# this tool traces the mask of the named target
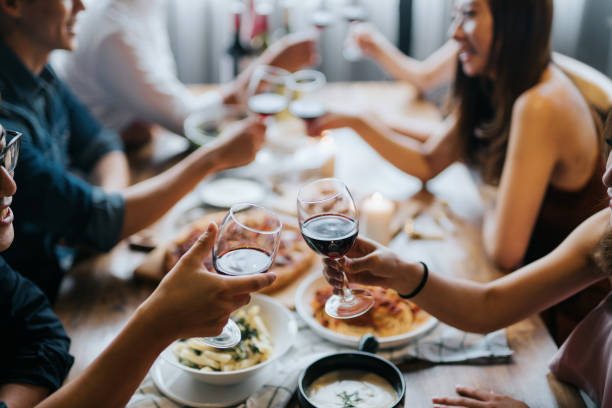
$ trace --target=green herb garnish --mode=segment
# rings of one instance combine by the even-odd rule
[[[358,408],[355,404],[361,401],[363,400],[359,397],[359,393],[358,391],[352,392],[354,393],[349,394],[345,391],[342,392],[335,395],[341,399],[341,400],[343,404],[342,408]]]
[[[191,361],[181,357],[179,359],[179,363],[180,363],[188,367],[196,369],[199,369],[199,366],[195,363],[191,362]]]

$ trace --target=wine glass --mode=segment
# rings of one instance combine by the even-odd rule
[[[311,22],[316,29],[320,32],[334,22],[335,18],[333,14],[329,11],[326,5],[326,0],[321,0],[317,9],[313,13],[311,18]]]
[[[348,33],[343,51],[343,55],[346,60],[350,62],[354,62],[360,60],[363,56],[355,38],[357,28],[359,23],[366,21],[367,17],[367,14],[364,8],[355,0],[353,3],[345,6],[342,11],[343,18],[349,23]]]
[[[288,83],[290,88],[294,95],[294,100],[290,103],[289,108],[290,113],[299,118],[307,122],[324,115],[328,111],[325,105],[322,101],[321,95],[317,92],[325,85],[326,81],[325,75],[321,71],[307,70],[298,71],[291,75]]]
[[[258,205],[247,203],[240,203],[232,206],[222,221],[212,254],[214,268],[219,274],[234,276],[250,275],[267,272],[273,264],[280,242],[282,223],[274,212]],[[228,348],[236,346],[241,341],[241,334],[240,330],[234,321],[230,319],[219,336],[199,339],[206,344],[218,348]]]
[[[309,247],[319,254],[337,261],[339,266],[343,266],[345,254],[351,249],[358,235],[358,215],[356,206],[348,189],[340,180],[332,178],[325,178],[308,183],[299,190],[297,200],[298,216],[301,232]],[[326,301],[325,312],[332,317],[339,319],[346,319],[359,316],[367,312],[374,305],[374,298],[371,292],[365,289],[350,289],[345,274],[344,277],[343,296],[333,295]]]
[[[290,98],[290,91],[287,85],[290,73],[283,69],[271,66],[261,65],[256,68],[251,77],[248,88],[248,106],[251,111],[259,115],[261,120],[265,121],[268,116],[272,116],[281,112],[287,108]]]

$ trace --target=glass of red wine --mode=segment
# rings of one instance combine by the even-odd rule
[[[213,265],[218,274],[236,276],[250,275],[267,272],[273,264],[280,242],[282,223],[274,212],[258,205],[247,203],[240,203],[232,206],[221,223],[216,241],[212,251]],[[215,337],[201,338],[200,340],[206,344],[218,348],[228,348],[236,346],[241,341],[241,332],[235,322],[230,319],[219,335]]]
[[[326,83],[326,77],[322,72],[314,70],[307,69],[298,71],[291,75],[288,85],[293,94],[294,100],[290,103],[289,108],[290,113],[306,122],[316,119],[327,113],[327,108],[322,97],[319,93]]]
[[[311,22],[316,29],[320,32],[333,23],[335,19],[334,15],[328,9],[326,5],[326,0],[321,0],[317,9],[313,13],[311,17]]]
[[[342,11],[342,16],[349,24],[348,32],[343,51],[343,55],[346,60],[350,62],[354,62],[362,59],[363,55],[355,38],[359,24],[360,23],[366,21],[367,17],[367,13],[363,7],[358,2],[354,1],[354,2],[345,6]]]
[[[343,263],[343,258],[353,245],[358,235],[358,214],[356,205],[347,187],[340,180],[332,178],[326,178],[314,181],[302,187],[298,192],[297,205],[299,223],[302,235],[311,249],[323,256],[336,260],[340,267]],[[332,295],[327,301],[325,307],[326,313],[332,317],[339,319],[346,319],[359,316],[367,312],[374,305],[374,299],[372,293],[366,289],[354,288],[350,289],[345,275],[342,296]]]
[[[288,87],[288,81],[291,74],[287,71],[283,69],[271,66],[262,65],[257,67],[254,71],[251,77],[248,88],[248,106],[250,110],[258,115],[262,121],[281,112],[287,108],[290,98],[290,91]]]

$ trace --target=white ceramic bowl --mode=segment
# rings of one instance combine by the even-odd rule
[[[252,299],[249,305],[258,305],[261,310],[261,316],[264,323],[270,332],[274,350],[269,359],[254,366],[239,370],[224,372],[203,372],[186,366],[178,362],[178,359],[172,350],[174,343],[164,350],[161,355],[164,360],[186,372],[196,380],[211,384],[220,385],[229,385],[239,383],[260,372],[263,368],[272,363],[287,352],[293,343],[297,332],[297,324],[291,313],[286,307],[275,300],[267,296],[258,294],[253,294]]]
[[[314,273],[307,277],[300,285],[297,290],[295,299],[296,309],[301,318],[306,322],[315,333],[328,340],[338,344],[349,346],[357,348],[359,345],[360,338],[337,333],[322,326],[313,316],[313,310],[311,304],[315,292],[319,289],[330,285],[327,282],[320,273]],[[405,344],[429,331],[437,324],[438,320],[431,316],[425,323],[414,330],[397,336],[383,337],[377,338],[381,349],[395,348]]]

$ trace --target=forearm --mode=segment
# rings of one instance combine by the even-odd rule
[[[101,407],[124,407],[161,351],[173,340],[169,337],[152,330],[153,322],[150,322],[146,307],[141,306],[127,325],[115,339],[93,363],[76,379],[63,387],[36,407],[42,408]]]
[[[129,169],[127,159],[124,153],[119,151],[114,151],[103,156],[94,167],[91,174],[92,183],[103,188],[105,190],[111,192],[119,191],[125,188],[129,185]]]
[[[0,385],[0,400],[6,403],[7,407],[12,408],[30,408],[35,406],[49,394],[49,389],[45,387],[28,384],[18,383]]]
[[[427,152],[424,144],[412,138],[405,135],[399,135],[374,118],[371,117],[364,120],[357,121],[350,126],[373,148],[383,157],[397,168],[422,180],[427,181],[435,175],[432,170],[427,156]]]
[[[220,161],[217,157],[217,153],[214,147],[210,148],[200,148],[176,165],[161,174],[129,187],[122,192],[125,202],[125,213],[121,239],[129,236],[156,221],[184,196],[194,188],[201,180],[222,168]]]
[[[428,92],[452,81],[456,68],[456,58],[458,46],[453,41],[449,41],[433,54],[424,61],[419,61],[413,58],[407,56],[390,43],[384,43],[377,50],[373,57],[389,75],[398,80],[408,81],[413,85],[422,93]]]

